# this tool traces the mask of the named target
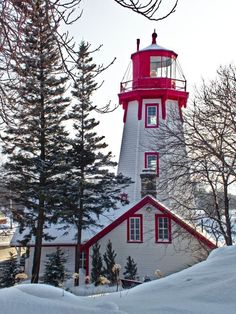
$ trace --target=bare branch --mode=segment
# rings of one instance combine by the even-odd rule
[[[183,116],[184,125],[181,123],[176,110],[169,110],[166,121],[161,121],[158,131],[152,133],[152,151],[158,151],[160,155],[161,169],[158,188],[162,191],[166,191],[167,198],[171,199],[172,207],[189,221],[194,219],[194,223],[201,223],[208,232],[213,228],[212,234],[217,236],[217,241],[224,239],[226,245],[231,245],[233,240],[232,236],[235,231],[232,224],[231,210],[233,197],[230,193],[235,186],[236,180],[236,130],[235,126],[236,118],[236,68],[231,65],[227,67],[222,67],[218,70],[216,79],[207,84],[203,81],[201,88],[197,92],[192,107]]]
[[[137,1],[129,0],[113,0],[117,3],[123,7],[131,10],[141,15],[150,20],[154,21],[158,21],[162,20],[166,18],[170,15],[175,12],[178,2],[178,0],[173,1],[173,4],[170,9],[167,9],[167,11],[162,11],[161,10],[161,6],[163,5],[163,0],[150,0],[143,3],[142,1],[136,0]],[[161,11],[159,17],[158,15],[160,11]]]

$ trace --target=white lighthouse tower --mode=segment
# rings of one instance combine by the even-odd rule
[[[149,191],[149,194],[153,194],[158,200],[169,206],[167,192],[158,189],[159,183],[163,179],[167,172],[163,169],[164,162],[168,164],[168,159],[153,147],[153,135],[159,141],[163,140],[159,130],[161,125],[168,123],[170,126],[173,119],[181,120],[181,116],[182,108],[186,106],[188,95],[186,91],[186,81],[177,62],[177,54],[173,51],[159,46],[156,42],[157,35],[155,31],[153,32],[151,45],[143,49],[139,49],[140,39],[137,40],[137,51],[131,55],[133,72],[131,81],[121,82],[121,89],[119,95],[119,101],[123,108],[124,112],[123,120],[124,124],[123,134],[119,160],[118,171],[127,176],[131,177],[134,183],[129,186],[126,191],[129,201],[135,202],[141,199],[141,180],[140,176],[144,178],[144,183],[147,175],[152,182],[155,182],[154,187],[155,191]],[[170,111],[176,113],[170,115]]]

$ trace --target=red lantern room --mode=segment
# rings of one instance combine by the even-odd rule
[[[157,35],[155,31],[152,35],[152,41],[151,45],[143,49],[139,50],[140,40],[137,38],[137,51],[131,55],[133,71],[132,80],[125,81],[121,83],[121,88],[119,96],[120,103],[123,104],[123,107],[126,111],[126,104],[132,97],[141,98],[161,96],[163,109],[162,110],[163,118],[165,118],[165,100],[168,98],[179,101],[179,107],[185,107],[187,101],[188,93],[186,93],[186,80],[179,64],[177,61],[177,54],[173,51],[160,46],[156,43],[157,39]],[[142,108],[139,108],[139,119],[141,119],[140,113]]]
[[[139,40],[137,43],[137,53],[132,54],[133,68],[133,89],[140,88],[175,88],[176,72],[176,62],[177,54],[170,50],[165,49],[157,45],[156,42],[157,34],[154,32],[152,35],[152,44],[146,48],[139,51]]]

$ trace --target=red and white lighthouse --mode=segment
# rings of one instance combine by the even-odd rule
[[[124,124],[123,134],[119,160],[118,171],[131,178],[135,182],[129,186],[126,191],[131,202],[138,201],[141,197],[141,182],[140,175],[150,170],[157,183],[157,189],[155,195],[159,201],[163,201],[168,198],[163,191],[158,191],[158,183],[165,174],[162,170],[162,162],[165,156],[160,156],[161,153],[152,148],[151,142],[154,134],[159,141],[163,141],[158,132],[160,125],[164,123],[171,123],[171,119],[181,119],[182,108],[186,106],[188,95],[186,91],[186,81],[177,60],[177,54],[172,50],[167,49],[160,46],[156,43],[157,35],[155,31],[153,32],[151,45],[143,49],[139,49],[140,43],[139,38],[137,41],[137,51],[131,55],[133,72],[131,81],[122,82],[119,97],[119,101],[123,108],[124,112],[124,116],[123,120]],[[176,115],[168,116],[171,109]]]

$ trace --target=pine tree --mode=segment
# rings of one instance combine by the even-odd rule
[[[5,262],[5,266],[1,269],[0,270],[1,275],[0,282],[0,287],[7,287],[14,286],[14,285],[16,282],[15,276],[19,273],[20,269],[19,265],[17,261],[17,260],[12,252],[10,252],[10,259]]]
[[[104,268],[103,272],[105,276],[112,284],[116,283],[116,274],[113,270],[114,265],[116,264],[115,259],[117,255],[115,252],[112,248],[112,244],[110,240],[109,240],[107,245],[105,254],[103,256],[105,264],[105,268]]]
[[[96,242],[93,247],[92,258],[92,263],[91,276],[91,280],[95,285],[96,287],[99,283],[99,278],[102,274],[102,257],[100,253],[100,246],[98,242]]]
[[[64,98],[65,86],[67,79],[63,73],[63,69],[60,59],[60,54],[55,39],[55,32],[58,27],[57,23],[50,15],[51,11],[47,12],[47,0],[37,0],[25,2],[27,17],[22,32],[21,50],[14,68],[17,84],[9,86],[17,95],[17,108],[14,112],[15,125],[7,126],[4,139],[3,152],[7,155],[8,159],[5,165],[4,181],[8,190],[14,190],[14,201],[28,209],[16,214],[20,225],[20,231],[27,230],[26,242],[34,235],[35,241],[32,274],[32,282],[37,283],[39,274],[41,255],[42,240],[48,236],[44,230],[46,226],[54,217],[62,191],[63,183],[61,179],[64,168],[63,161],[67,134],[62,124],[66,120],[65,111],[69,103],[69,99]]]
[[[92,62],[92,57],[89,51],[89,44],[82,42],[79,47],[77,67],[78,77],[74,85],[73,94],[74,102],[70,116],[74,120],[73,128],[75,132],[75,136],[71,141],[71,149],[69,149],[67,161],[69,165],[70,170],[65,180],[68,184],[65,194],[65,198],[66,202],[64,208],[68,209],[67,213],[64,211],[65,219],[70,224],[74,224],[77,229],[77,240],[76,253],[75,272],[79,273],[79,261],[82,230],[98,224],[99,215],[105,211],[112,208],[116,208],[117,201],[121,190],[130,183],[130,179],[126,178],[121,175],[116,176],[110,169],[117,165],[112,160],[112,156],[111,152],[104,152],[108,145],[104,142],[104,136],[97,136],[96,129],[99,123],[94,117],[96,107],[92,104],[91,97],[98,87],[95,78],[103,69]]]
[[[58,246],[55,252],[47,255],[48,259],[45,264],[44,281],[44,283],[52,285],[58,287],[65,280],[66,276],[65,266],[66,260],[64,253]]]
[[[127,263],[125,267],[125,272],[123,272],[123,274],[125,279],[135,280],[137,275],[137,265],[134,261],[130,256],[128,256],[127,261]]]

